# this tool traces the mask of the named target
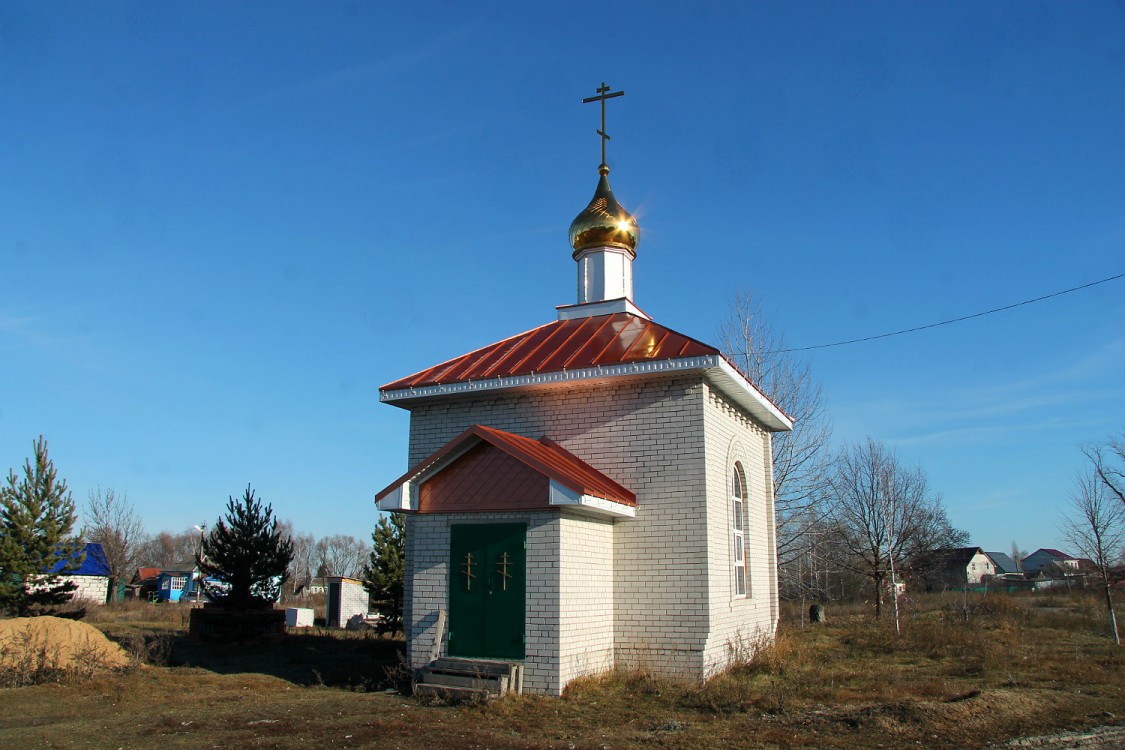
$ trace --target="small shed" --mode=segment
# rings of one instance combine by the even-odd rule
[[[341,628],[346,627],[349,620],[356,615],[366,617],[368,612],[369,596],[361,581],[350,578],[335,576],[329,576],[327,580],[327,599],[326,616],[327,626],[331,628]]]
[[[60,560],[48,573],[60,574],[60,580],[72,583],[77,587],[71,597],[71,602],[82,602],[92,604],[105,604],[108,600],[111,571],[101,543],[88,543],[69,560]],[[63,573],[64,569],[73,566],[75,561],[79,556],[83,556],[78,567]]]
[[[194,600],[196,596],[197,569],[193,561],[185,561],[161,570],[157,576],[157,586],[154,596],[155,601],[185,602]]]
[[[161,569],[157,567],[138,567],[126,588],[126,599],[139,599],[150,601],[155,599],[159,584],[158,581]]]

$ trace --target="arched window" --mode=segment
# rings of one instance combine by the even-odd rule
[[[735,597],[745,597],[747,593],[747,572],[745,542],[745,493],[743,476],[740,464],[736,463],[733,468],[731,505],[732,509],[732,550],[734,591]]]

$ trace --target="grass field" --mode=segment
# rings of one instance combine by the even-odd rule
[[[288,636],[282,644],[214,648],[187,642],[185,609],[147,605],[104,609],[86,620],[152,664],[101,677],[0,690],[0,748],[303,748],[311,746],[410,748],[701,748],[724,747],[787,748],[973,748],[1003,745],[1013,738],[1125,722],[1125,659],[1106,634],[1103,614],[1095,597],[1069,594],[1008,597],[933,596],[908,608],[900,637],[889,622],[876,623],[858,609],[829,608],[827,624],[800,628],[795,608],[785,614],[777,643],[703,685],[654,679],[643,672],[615,673],[574,683],[561,699],[515,696],[482,706],[427,705],[389,690],[400,679],[400,642],[362,634],[318,632]]]

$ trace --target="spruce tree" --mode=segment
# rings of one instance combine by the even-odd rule
[[[376,629],[380,632],[400,632],[403,628],[405,538],[404,519],[402,513],[393,513],[386,517],[381,518],[372,534],[373,544],[368,563],[363,570],[365,585],[374,600],[374,608],[381,616]]]
[[[263,505],[249,486],[239,501],[230,496],[225,517],[220,519],[202,544],[202,556],[197,559],[202,575],[214,577],[227,584],[229,588],[207,587],[208,596],[227,607],[268,607],[275,601],[286,578],[293,555],[292,541],[287,537],[283,538],[271,505]]]
[[[26,460],[21,478],[10,470],[5,485],[0,487],[0,610],[19,616],[37,613],[45,607],[61,604],[69,600],[76,586],[58,575],[75,569],[82,563],[81,542],[71,536],[75,518],[75,506],[65,481],[58,479],[57,472],[48,455],[47,443],[41,435],[34,444],[34,465],[31,459]]]

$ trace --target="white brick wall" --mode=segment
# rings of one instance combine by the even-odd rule
[[[448,400],[415,408],[411,416],[410,465],[426,457],[472,424],[479,423],[536,439],[545,435],[637,494],[638,510],[636,519],[615,522],[614,535],[615,662],[626,665],[639,665],[669,674],[699,674],[707,629],[705,517],[704,513],[703,411],[704,385],[697,376],[569,387]]]
[[[361,581],[347,578],[328,577],[328,586],[331,600],[329,604],[333,610],[327,613],[327,623],[329,627],[345,628],[350,618],[357,614],[366,617],[369,607],[369,596]],[[338,603],[331,595],[331,591],[338,581],[340,596]]]
[[[777,599],[775,527],[772,487],[771,435],[718,391],[708,387],[705,412],[707,451],[707,488],[709,511],[710,631],[704,655],[705,674],[709,676],[724,667],[734,652],[748,648],[774,636],[777,622]],[[731,495],[735,462],[742,466],[745,482],[745,543],[748,584],[746,598],[736,597],[733,576],[732,506]]]
[[[576,677],[603,672],[614,666],[614,573],[613,566],[614,524],[612,520],[563,513],[560,518],[560,559],[559,568],[561,601],[559,616],[559,690]]]
[[[77,575],[65,576],[59,575],[55,581],[55,585],[69,582],[75,584],[77,588],[72,591],[70,598],[70,602],[92,604],[103,604],[107,603],[109,581],[108,577],[100,576]],[[36,579],[28,581],[27,588],[31,591],[41,590],[48,587],[43,581],[46,577],[36,577]]]
[[[422,666],[429,657],[438,610],[445,608],[450,522],[528,521],[528,629],[525,689],[556,694],[572,678],[613,666],[646,668],[662,675],[700,679],[722,664],[734,639],[775,632],[776,604],[768,435],[696,376],[577,386],[451,398],[412,409],[409,462],[412,466],[476,422],[532,438],[546,436],[637,494],[636,519],[609,521],[546,512],[413,516],[408,520],[407,619],[411,665]],[[729,473],[733,458],[742,462],[747,478],[750,525],[746,534],[752,597],[734,600],[731,585]]]
[[[107,600],[109,579],[103,576],[82,576],[71,576],[65,579],[77,584],[78,588],[72,593],[71,602],[82,602],[92,604],[105,604]]]

